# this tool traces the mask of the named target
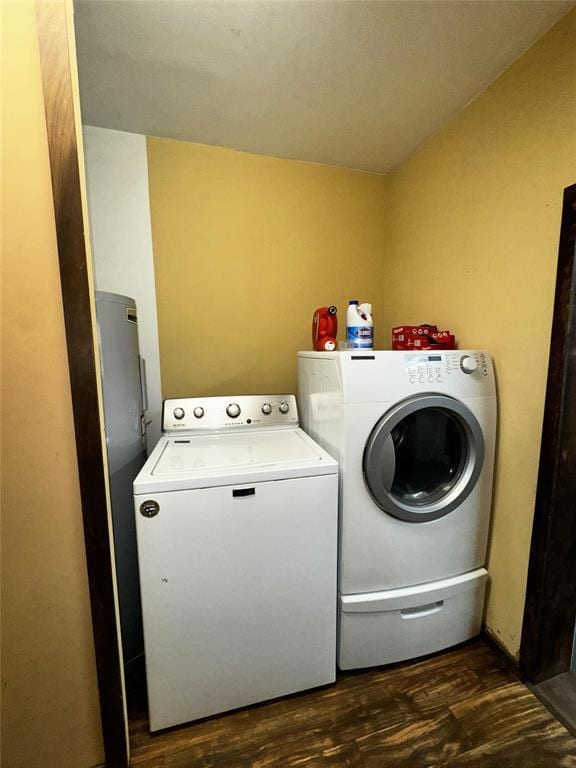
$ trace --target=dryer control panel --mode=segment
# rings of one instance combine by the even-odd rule
[[[164,400],[163,407],[162,429],[164,433],[240,429],[250,429],[267,427],[298,426],[298,415],[295,395],[260,395],[217,397],[181,398]]]
[[[489,371],[486,353],[479,351],[468,352],[455,350],[435,353],[431,351],[405,353],[406,371],[409,383],[414,385],[419,384],[439,385],[448,380],[461,375],[474,376],[488,376]]]

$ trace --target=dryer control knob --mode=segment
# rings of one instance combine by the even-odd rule
[[[198,418],[202,418],[204,415],[204,408],[199,406],[198,406],[194,408],[193,412],[195,417]]]
[[[235,403],[232,403],[227,406],[226,411],[227,415],[232,418],[236,418],[240,415],[241,411],[241,409],[239,405]]]
[[[282,401],[279,406],[279,412],[283,414],[287,414],[289,411],[289,406],[288,402],[284,401]]]
[[[478,364],[475,358],[471,356],[465,355],[461,357],[460,366],[463,372],[467,374],[471,374],[477,370]]]
[[[176,419],[179,420],[183,419],[185,412],[183,408],[179,407],[174,409],[173,414]]]
[[[270,403],[264,403],[261,408],[262,413],[265,415],[270,415],[272,411],[272,407]]]

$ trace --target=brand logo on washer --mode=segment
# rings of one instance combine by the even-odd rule
[[[145,517],[150,518],[154,517],[158,514],[159,510],[159,505],[156,501],[152,500],[148,500],[143,502],[140,506],[140,513]]]

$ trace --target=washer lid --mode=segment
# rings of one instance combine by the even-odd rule
[[[228,434],[207,434],[196,436],[169,439],[163,452],[152,472],[154,476],[185,472],[186,473],[216,470],[233,470],[305,461],[319,462],[322,458],[315,449],[303,439],[301,433],[295,430],[262,431],[250,433],[247,431]]]
[[[337,472],[337,463],[327,453],[299,428],[272,430],[249,430],[224,433],[162,437],[134,482],[134,493],[144,493],[166,491],[304,477]]]

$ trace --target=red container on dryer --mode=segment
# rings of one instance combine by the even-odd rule
[[[330,306],[318,308],[314,313],[312,327],[312,333],[313,349],[316,351],[333,351],[336,347],[337,325],[337,308],[332,305]]]
[[[417,326],[411,325],[395,327],[392,330],[392,350],[451,350],[456,349],[456,340],[454,335],[450,331],[444,330],[439,331],[435,325],[425,324]]]

